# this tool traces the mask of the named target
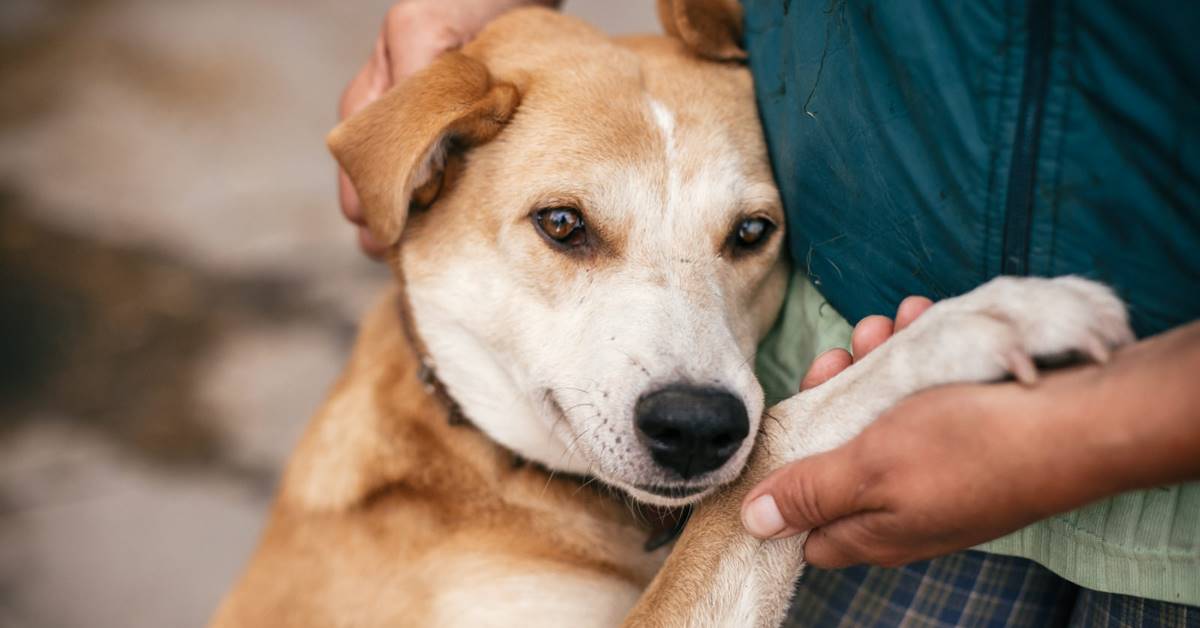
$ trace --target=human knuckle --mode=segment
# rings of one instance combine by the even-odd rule
[[[344,89],[338,103],[338,110],[339,118],[342,119],[349,117],[354,109],[354,105],[356,100],[354,91],[355,81],[351,81]]]
[[[876,551],[876,555],[871,562],[882,567],[891,568],[902,566],[907,562],[903,553],[894,549],[883,549]]]
[[[897,467],[900,461],[896,460],[895,446],[897,442],[881,430],[869,430],[861,434],[858,441],[848,450],[853,466],[858,469],[863,479],[859,486],[860,491],[879,487]]]
[[[399,25],[408,23],[419,12],[421,7],[420,3],[414,2],[396,2],[386,11],[385,20],[390,25]]]
[[[423,2],[400,2],[392,6],[386,14],[384,24],[387,35],[392,38],[405,34],[414,32],[415,30],[427,27],[433,16],[428,5]]]
[[[823,507],[823,501],[818,488],[814,482],[808,480],[806,475],[793,479],[786,506],[783,507],[783,514],[790,523],[816,523],[825,521]]]
[[[431,31],[430,35],[433,46],[440,50],[448,50],[459,46],[462,42],[463,36],[458,29],[451,25],[446,24]]]
[[[884,565],[899,558],[898,549],[875,534],[866,533],[858,535],[855,545],[856,553],[863,562],[878,565]]]

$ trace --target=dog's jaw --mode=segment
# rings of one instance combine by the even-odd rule
[[[405,267],[416,269],[408,285],[413,323],[438,377],[466,419],[506,449],[553,472],[590,476],[625,493],[640,503],[673,508],[693,503],[737,477],[752,447],[763,405],[762,390],[747,364],[754,353],[729,332],[718,333],[723,319],[715,304],[701,311],[695,295],[704,291],[645,286],[637,290],[599,294],[571,312],[586,319],[579,326],[590,334],[569,344],[565,338],[546,337],[536,359],[511,357],[530,351],[530,340],[518,344],[522,323],[536,316],[509,308],[519,290],[505,286],[507,280],[494,260],[457,257],[438,261],[436,279],[423,259],[406,260]],[[684,481],[653,461],[635,434],[633,408],[642,394],[679,381],[703,382],[736,392],[751,416],[750,436],[727,464],[703,477]],[[452,278],[490,276],[489,286],[510,296],[505,300],[476,290],[467,292]],[[647,490],[648,485],[695,490],[691,493]],[[701,330],[707,330],[708,342],[692,347]],[[548,328],[561,328],[555,319],[546,319]],[[472,307],[483,302],[494,303],[495,307]],[[527,306],[535,301],[521,298]]]
[[[499,363],[483,342],[466,329],[454,323],[451,317],[439,315],[435,309],[414,306],[418,330],[429,353],[428,361],[448,393],[458,405],[466,419],[506,449],[553,472],[590,476],[627,494],[640,503],[667,508],[679,508],[699,502],[726,482],[697,487],[697,492],[677,496],[654,493],[606,473],[586,458],[588,449],[579,446],[580,436],[573,432],[561,406],[547,393],[540,395],[543,403],[537,404],[520,391],[528,388],[512,370]],[[746,456],[740,455],[729,464],[740,470]],[[744,449],[749,451],[753,440],[752,435]]]
[[[431,364],[447,392],[459,406],[465,418],[499,444],[523,458],[555,471],[583,475],[587,475],[592,467],[579,453],[568,448],[569,427],[531,402],[518,379],[520,375],[500,364],[480,339],[435,308],[421,308],[422,300],[415,300],[413,307],[417,329],[428,351]]]

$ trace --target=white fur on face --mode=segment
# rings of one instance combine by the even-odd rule
[[[647,103],[662,137],[664,149],[664,160],[668,168],[667,172],[668,176],[667,189],[669,193],[677,187],[679,173],[677,148],[675,144],[675,118],[668,108],[661,102],[653,98],[647,97]]]
[[[489,199],[506,209],[497,232],[456,250],[404,257],[413,315],[440,377],[467,417],[498,443],[550,469],[596,476],[646,502],[673,506],[689,502],[737,476],[749,454],[763,408],[763,394],[753,372],[754,348],[781,299],[782,278],[776,241],[755,260],[733,260],[722,248],[730,230],[747,211],[778,206],[777,192],[766,174],[751,171],[731,140],[711,124],[683,125],[664,103],[647,97],[643,102],[649,147],[635,160],[598,157],[540,169],[538,165],[557,156],[530,151],[519,159],[511,154],[524,132],[519,122],[509,132],[509,153],[497,157],[499,176],[519,179],[536,170],[537,179],[515,186],[498,186]],[[725,390],[745,404],[752,434],[723,467],[685,482],[653,461],[635,434],[634,408],[640,397],[667,386],[680,384]],[[550,250],[527,219],[529,184],[550,197],[565,192],[583,201],[585,220],[622,240],[620,253],[601,260],[578,260]],[[700,490],[687,498],[665,498],[640,489],[640,485]],[[525,131],[543,136],[554,132],[530,120]],[[487,145],[479,150],[481,162],[501,150]]]

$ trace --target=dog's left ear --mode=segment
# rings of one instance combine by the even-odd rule
[[[743,10],[738,0],[658,0],[657,5],[660,21],[666,33],[681,40],[697,55],[707,59],[722,61],[740,61],[746,59],[746,53],[741,44],[743,32]]]
[[[519,92],[513,84],[495,81],[483,63],[460,52],[447,52],[438,57],[430,66],[394,87],[382,97],[335,128],[327,138],[328,147],[353,183],[362,203],[368,226],[378,240],[389,246],[399,241],[411,205],[429,205],[440,191],[447,153],[484,142],[495,136],[509,120],[519,103]]]

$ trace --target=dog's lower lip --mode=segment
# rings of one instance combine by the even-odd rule
[[[702,492],[709,487],[670,486],[652,485],[637,485],[636,488],[643,491],[663,497],[676,498],[688,497]]]

